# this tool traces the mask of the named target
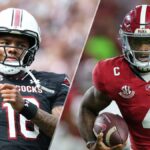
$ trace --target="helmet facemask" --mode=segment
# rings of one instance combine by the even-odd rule
[[[35,55],[36,52],[39,47],[38,48],[37,40],[32,37],[32,38],[29,36],[20,35],[19,38],[24,37],[27,41],[28,39],[29,44],[29,48],[22,48],[13,46],[5,45],[4,46],[0,45],[0,71],[5,74],[15,74],[20,72],[24,67],[28,66],[33,62]],[[16,49],[17,53],[17,56],[14,57],[13,55],[11,58],[11,55],[7,53],[8,49]],[[11,35],[13,34],[7,33],[6,35],[9,37],[13,36]],[[1,35],[2,39],[5,34],[3,35]],[[14,36],[18,36],[19,35],[12,35]]]
[[[136,67],[139,71],[144,72],[149,72],[150,70],[150,35],[143,36],[138,34],[130,34],[124,33],[120,31],[121,38],[122,42],[122,48],[125,59],[132,65]]]

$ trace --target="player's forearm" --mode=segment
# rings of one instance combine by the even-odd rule
[[[96,117],[97,116],[86,108],[87,107],[81,106],[79,117],[79,128],[81,136],[86,140],[84,141],[94,141],[95,139],[95,137],[93,133],[93,125]]]
[[[52,137],[53,134],[56,127],[57,121],[58,121],[58,117],[55,116],[44,111],[40,109],[39,108],[36,115],[32,120],[32,122],[36,124],[44,133],[50,137]]]
[[[79,127],[82,137],[87,141],[91,141],[95,140],[95,137],[93,131],[93,127],[95,119],[99,112],[100,111],[106,107],[110,102],[108,98],[109,97],[107,97],[99,91],[97,91],[94,87],[90,87],[86,92],[83,97],[82,102],[80,109],[79,120],[80,124]]]
[[[93,88],[91,88],[87,90],[82,99],[82,103],[80,107],[79,118],[79,128],[81,135],[85,140],[86,141],[91,141],[95,140],[95,137],[93,133],[93,126],[97,113],[94,111],[93,110],[91,103],[94,98],[93,92]]]

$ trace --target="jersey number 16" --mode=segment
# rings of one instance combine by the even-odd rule
[[[15,131],[19,131],[16,128],[16,113],[14,109],[12,108],[11,104],[7,103],[3,103],[2,105],[3,109],[6,109],[7,114],[6,112],[7,118],[6,116],[8,123],[8,133],[9,139],[16,139],[17,137],[17,132]],[[25,117],[20,114],[19,115],[19,123],[18,123],[20,127],[18,128],[20,128],[20,132],[23,137],[27,139],[29,138],[30,139],[36,139],[39,133],[39,128],[34,123],[33,126],[34,126],[33,129],[35,130],[29,131],[31,130],[27,129],[26,124],[32,121],[26,119]],[[31,98],[30,96],[30,98],[26,97],[25,99],[26,99],[34,104],[38,107],[39,107],[39,103],[38,102],[35,98]]]

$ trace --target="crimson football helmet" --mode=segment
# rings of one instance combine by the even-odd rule
[[[125,59],[132,65],[138,68],[141,72],[145,72],[150,71],[150,5],[138,5],[126,15],[124,19],[122,24],[121,24],[119,33],[121,38],[122,44],[122,48]],[[143,49],[140,50],[141,43],[147,45],[147,48]]]
[[[6,74],[15,74],[19,72],[24,68],[32,63],[34,59],[36,51],[39,49],[39,44],[41,40],[40,31],[40,29],[37,23],[37,22],[33,16],[25,10],[21,9],[13,8],[7,8],[9,9],[2,10],[0,13],[0,34],[3,35],[7,34],[8,35],[12,35],[10,34],[24,36],[28,38],[30,42],[30,46],[29,49],[24,49],[25,51],[23,57],[18,58],[16,61],[9,63],[11,62],[7,62],[7,55],[5,51],[5,57],[3,61],[0,61],[0,72]],[[4,49],[8,46],[7,45],[3,47],[5,48]]]

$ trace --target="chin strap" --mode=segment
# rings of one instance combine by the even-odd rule
[[[27,75],[31,75],[30,76],[33,80],[37,88],[39,88],[47,92],[54,94],[56,92],[54,90],[47,88],[41,85],[40,84],[40,83],[35,77],[30,70],[26,67],[21,69],[21,70],[25,71],[27,73],[29,74]]]

